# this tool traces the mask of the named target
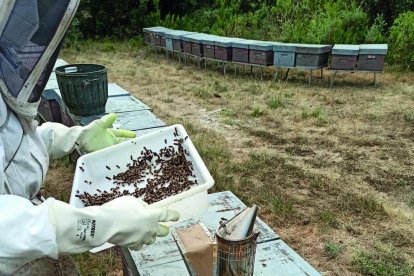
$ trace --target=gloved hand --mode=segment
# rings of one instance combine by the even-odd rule
[[[101,118],[82,128],[81,132],[77,140],[78,145],[80,150],[88,153],[96,151],[136,137],[136,134],[132,131],[120,129],[110,129],[113,123],[116,119],[116,115],[112,113],[107,115],[106,115]]]
[[[101,206],[94,206],[83,208],[76,208],[60,201],[54,201],[49,208],[49,220],[56,229],[56,242],[58,246],[59,254],[73,254],[85,252],[93,248],[101,245],[107,242],[120,246],[124,246],[134,250],[138,250],[145,244],[152,244],[155,240],[157,236],[162,237],[168,235],[169,231],[169,227],[158,222],[177,221],[179,218],[179,213],[165,208],[161,209],[151,209],[141,200],[131,196],[125,196],[116,199]]]

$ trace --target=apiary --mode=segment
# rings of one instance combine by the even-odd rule
[[[214,41],[214,51],[215,59],[226,61],[231,61],[232,59],[232,43],[240,40],[242,39],[236,38],[218,37],[216,41]]]
[[[249,63],[263,65],[272,65],[273,63],[273,47],[274,47],[272,43],[264,41],[251,41],[249,44]]]
[[[328,63],[329,55],[333,46],[329,45],[305,44],[304,44],[297,45],[295,50],[296,54],[295,56],[296,62],[296,67],[300,67],[306,69],[314,69],[326,67]]]
[[[242,39],[237,41],[232,42],[232,61],[237,62],[245,63],[249,63],[249,45],[251,42],[251,40],[246,40]]]
[[[358,54],[360,46],[358,45],[349,45],[335,44],[332,50],[331,61],[330,69],[335,70],[355,70],[357,62]]]
[[[384,67],[385,57],[387,53],[388,49],[387,44],[364,44],[359,46],[359,55],[357,65],[357,70],[372,71],[382,71]]]
[[[273,46],[273,53],[274,51],[273,60],[273,64],[275,67],[286,68],[291,68],[295,67],[295,54],[296,48],[298,44],[288,43],[281,43]]]
[[[203,47],[203,51],[204,57],[214,59],[215,57],[214,44],[215,40],[216,42],[220,37],[213,35],[205,35],[201,40]]]

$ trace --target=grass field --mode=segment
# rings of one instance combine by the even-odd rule
[[[269,76],[262,82],[257,74],[239,70],[235,76],[230,68],[226,78],[216,63],[208,63],[208,70],[200,69],[192,62],[187,65],[179,64],[176,58],[168,60],[164,55],[157,55],[142,48],[137,50],[126,44],[98,43],[86,43],[81,51],[65,50],[60,57],[71,63],[97,63],[108,65],[110,82],[115,82],[152,107],[155,114],[168,123],[183,123],[216,181],[213,191],[231,190],[247,204],[257,204],[261,207],[260,216],[294,249],[321,272],[331,275],[363,274],[368,275],[414,275],[414,249],[412,237],[414,232],[414,73],[392,73],[379,74],[379,86],[374,88],[372,74],[339,74],[333,89],[329,88],[329,72],[325,72],[323,81],[316,77],[312,86],[308,85],[306,73],[292,71],[289,81],[272,81]],[[75,257],[85,274],[120,274],[121,268],[117,251],[111,251],[95,255],[84,254]],[[65,161],[53,162],[46,185],[58,197],[67,200],[72,176],[72,166]],[[59,186],[53,183],[59,178]],[[267,77],[274,71],[267,71]]]

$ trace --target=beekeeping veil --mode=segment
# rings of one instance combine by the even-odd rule
[[[72,20],[80,0],[0,0],[0,89],[1,95],[10,108],[20,116],[31,117],[36,117],[39,100],[55,64],[64,36]]]

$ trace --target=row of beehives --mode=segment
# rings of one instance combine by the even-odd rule
[[[169,51],[181,52],[199,57],[214,59],[218,60],[261,65],[266,66],[272,65],[276,67],[287,68],[293,68],[316,69],[328,66],[329,58],[331,56],[330,70],[352,70],[375,71],[382,71],[384,66],[384,59],[387,52],[387,44],[347,45],[335,45],[332,49],[332,45],[300,44],[275,42],[265,41],[249,40],[238,38],[223,37],[213,35],[169,29],[164,27],[143,28],[145,43],[163,48]]]

